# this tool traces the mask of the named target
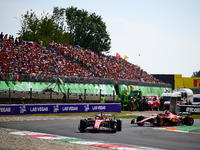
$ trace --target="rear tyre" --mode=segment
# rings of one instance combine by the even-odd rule
[[[117,131],[122,131],[122,120],[118,119],[117,120]]]
[[[189,126],[193,125],[194,121],[193,117],[189,116],[186,116],[184,119],[184,124],[187,125],[191,125]]]
[[[81,133],[86,132],[87,124],[87,120],[85,119],[81,119],[80,122],[80,124],[78,128]]]

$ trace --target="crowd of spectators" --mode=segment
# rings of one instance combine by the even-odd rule
[[[119,79],[131,80],[135,81],[144,82],[149,82],[160,83],[160,81],[152,76],[153,75],[150,75],[145,71],[136,65],[132,64],[125,59],[116,57],[117,56],[112,56],[108,55],[108,56],[102,54],[96,53],[88,49],[84,49],[78,46],[64,45],[56,47],[61,53],[62,55],[67,56],[72,59],[87,67],[94,75],[96,77],[102,78]]]
[[[76,77],[85,76],[85,74],[90,75],[91,73],[84,68],[82,68],[79,64],[75,63],[72,63],[71,60],[67,60],[61,55],[59,55],[55,49],[48,49],[45,47],[43,47],[39,44],[35,44],[32,42],[27,42],[20,40],[14,40],[11,36],[7,40],[6,35],[4,37],[2,32],[1,34],[0,49],[0,73],[22,74],[28,74],[35,75],[37,76],[41,74],[67,76],[71,76]]]
[[[0,73],[23,74],[29,74],[37,76],[43,74],[53,75],[57,75],[71,77],[81,77],[98,78],[121,79],[136,81],[145,82],[160,83],[160,81],[139,67],[129,62],[125,59],[113,56],[101,54],[96,53],[88,49],[84,49],[77,45],[75,46],[65,44],[61,44],[51,43],[49,48],[44,47],[41,43],[26,42],[19,38],[14,39],[13,36],[4,35],[2,31],[0,42]]]

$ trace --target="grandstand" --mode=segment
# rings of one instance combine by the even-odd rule
[[[163,87],[170,87],[170,85],[162,82],[145,71],[139,67],[131,63],[124,59],[113,56],[101,54],[96,53],[91,50],[82,48],[76,45],[75,46],[71,45],[64,44],[50,43],[48,47],[45,47],[37,43],[32,42],[28,41],[24,41],[18,37],[14,40],[13,36],[4,35],[3,37],[1,33],[0,42],[0,81],[35,82],[46,82],[53,83],[57,82],[58,78],[62,79],[63,83],[103,84],[108,84],[113,85],[117,82],[119,83],[117,84],[136,85]],[[94,99],[99,100],[98,96]]]
[[[20,80],[19,75],[26,74],[34,76],[47,75],[58,76],[77,77],[98,78],[111,79],[120,80],[118,79],[126,80],[142,82],[157,83],[162,83],[157,79],[147,73],[146,71],[122,58],[120,58],[113,56],[108,56],[101,54],[95,53],[91,50],[82,48],[78,46],[67,45],[65,44],[60,45],[56,44],[52,44],[49,48],[44,47],[36,43],[30,42],[22,41],[15,40],[9,36],[10,38],[1,39],[0,48],[0,74],[12,74],[16,75],[17,79]]]

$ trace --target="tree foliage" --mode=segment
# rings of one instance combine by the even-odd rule
[[[102,51],[107,52],[109,51],[111,42],[109,35],[106,30],[106,26],[101,17],[96,15],[95,13],[89,14],[87,11],[83,10],[78,10],[77,8],[71,7],[66,9],[66,20],[68,27],[68,29],[70,33],[70,37],[72,44],[77,44],[85,48],[91,49],[96,52],[99,53]]]
[[[106,30],[106,24],[102,20],[102,18],[94,13],[90,14],[84,10],[79,10],[75,7],[63,8],[54,7],[53,11],[53,15],[45,14],[46,13],[41,14],[41,18],[38,18],[35,13],[31,10],[26,12],[27,13],[21,16],[21,29],[19,34],[23,39],[36,42],[40,39],[44,41],[44,44],[47,44],[53,40],[59,43],[67,43],[73,45],[79,45],[87,49],[90,49],[98,53],[102,52],[108,52],[110,48],[111,40],[107,31]]]
[[[59,12],[54,12],[53,16],[50,16],[47,12],[47,14],[44,12],[42,13],[40,18],[37,17],[35,13],[31,10],[29,11],[27,11],[26,14],[22,15],[21,16],[21,29],[19,32],[19,34],[24,40],[38,42],[39,40],[43,40],[45,45],[49,45],[47,44],[53,41],[53,40],[58,42],[59,43],[67,43],[64,41],[69,40],[69,36],[68,35],[62,27],[62,24],[58,23],[57,20],[60,19],[55,17],[59,16]]]
[[[192,78],[193,77],[200,77],[200,69],[199,71],[193,72]]]
[[[59,41],[61,43],[69,43],[70,39],[69,40],[69,35],[66,31],[65,15],[65,9],[63,8],[59,9],[58,7],[54,7],[52,19],[54,20],[55,26],[55,30],[54,39],[55,41]]]
[[[39,20],[36,15],[35,12],[34,13],[31,9],[30,12],[28,10],[25,15],[22,15],[21,24],[21,29],[20,34],[23,38],[24,39],[29,40],[33,40],[34,42],[37,38],[37,34],[39,22]]]

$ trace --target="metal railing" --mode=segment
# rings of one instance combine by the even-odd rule
[[[114,84],[117,82],[118,84],[133,85],[145,86],[156,87],[165,87],[170,88],[172,87],[171,84],[159,83],[143,82],[128,80],[124,80],[120,79],[118,80],[106,78],[96,78],[80,77],[76,77],[60,76],[56,76],[43,74],[37,75],[19,74],[0,74],[0,81],[15,81],[17,80],[23,82],[47,82],[54,83],[58,81],[58,77],[59,78],[65,83],[77,83],[94,84]],[[16,78],[18,75],[18,79]]]
[[[3,93],[0,95],[1,103],[0,101],[1,105],[3,103],[12,104],[19,103],[21,98],[23,97],[26,99],[26,103],[29,104],[31,104],[36,103],[36,99],[37,99],[38,103],[40,103],[38,100],[40,100],[41,99],[44,103],[44,101],[47,103],[54,103],[58,101],[59,99],[60,103],[72,103],[77,102],[78,99],[74,100],[74,98],[70,98],[71,96],[75,96],[75,97],[80,95],[83,96],[83,100],[82,103],[88,103],[89,100],[88,97],[92,96],[92,102],[98,102],[99,104],[102,94],[102,90],[101,88],[99,94],[87,94],[87,88],[86,90],[85,88],[83,93],[69,93],[70,89],[68,88],[66,93],[60,93],[56,92],[55,92],[51,89],[47,92],[36,92],[31,89],[33,88],[30,88],[30,91],[12,91],[9,87],[9,90],[7,91],[0,91],[0,93]],[[115,92],[113,89],[113,94],[103,94],[106,98],[111,97],[106,101],[110,103],[111,102],[115,103],[116,102],[115,100],[116,94],[115,96]],[[64,95],[65,94],[66,98],[65,100],[62,99],[62,95],[63,97]],[[34,97],[38,96],[35,98]],[[97,98],[94,98],[95,97]]]

